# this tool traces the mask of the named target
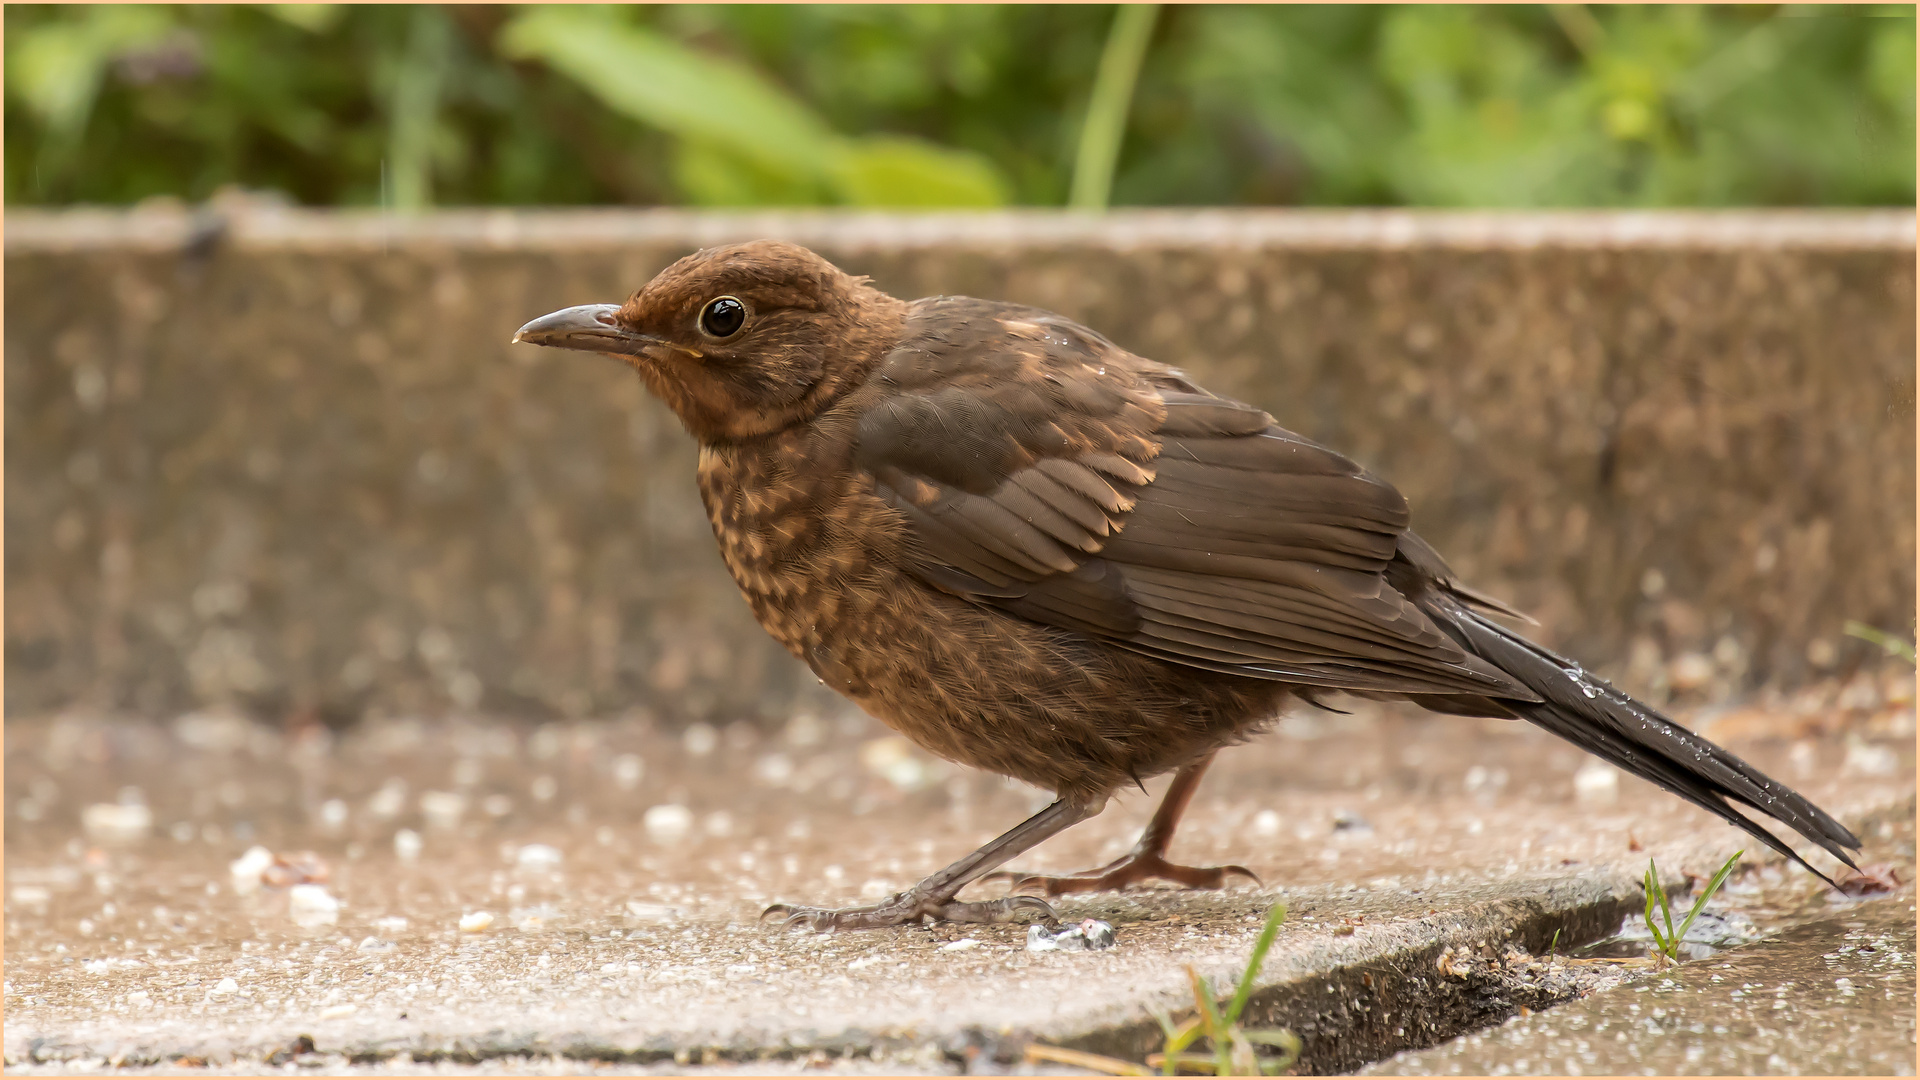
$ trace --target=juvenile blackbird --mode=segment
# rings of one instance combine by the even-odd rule
[[[816,929],[876,928],[926,919],[977,922],[1055,918],[1035,895],[962,903],[957,892],[1039,842],[1098,813],[1115,790],[1172,770],[1175,780],[1136,849],[1110,866],[1068,877],[1020,879],[1049,893],[1122,887],[1148,877],[1213,888],[1242,867],[1177,867],[1163,857],[1179,817],[1215,751],[1265,730],[1290,702],[1336,691],[1409,700],[1444,714],[1523,718],[1718,815],[1813,871],[1813,867],[1739,808],[1770,815],[1846,863],[1860,841],[1824,811],[1736,757],[1487,616],[1514,613],[1459,583],[1441,557],[1413,531],[1401,493],[1343,456],[1282,428],[1262,409],[1210,393],[1178,370],[1134,355],[1072,320],[1034,308],[962,297],[899,301],[796,245],[765,241],[703,250],[670,266],[623,303],[572,307],[526,323],[513,340],[609,354],[632,366],[700,443],[698,484],[725,562],[762,625],[829,685],[931,753],[1056,791],[1058,801],[973,853],[875,906],[836,910],[777,905],[768,912]]]

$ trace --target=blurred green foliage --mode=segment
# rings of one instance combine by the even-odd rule
[[[1914,7],[1169,6],[1128,26],[1112,6],[684,6],[632,8],[249,5],[243,6],[9,6],[5,12],[5,197],[9,203],[128,203],[159,195],[198,201],[225,185],[274,190],[315,205],[588,204],[951,206],[1098,204],[1371,204],[1519,207],[1914,203]]]

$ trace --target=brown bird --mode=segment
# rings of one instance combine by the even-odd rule
[[[1409,700],[1444,714],[1523,718],[1720,816],[1813,871],[1798,854],[1739,809],[1770,815],[1846,863],[1860,841],[1825,812],[1743,761],[1487,616],[1516,614],[1459,583],[1438,553],[1412,531],[1402,494],[1349,459],[1282,428],[1262,409],[1210,393],[1176,369],[1134,355],[1072,320],[1034,308],[956,296],[901,302],[796,245],[766,241],[702,250],[668,267],[624,303],[572,307],[526,323],[513,340],[609,354],[632,366],[699,442],[699,487],[725,562],[762,625],[833,688],[931,753],[1056,791],[1057,801],[980,849],[875,906],[836,910],[777,905],[768,912],[819,930],[892,926],[924,919],[983,922],[1055,917],[1038,896],[962,903],[960,889],[1061,830],[1096,815],[1116,789],[1174,770],[1172,787],[1133,852],[1086,874],[1020,880],[1049,893],[1116,888],[1148,878],[1212,888],[1243,868],[1173,866],[1164,856],[1179,818],[1215,751],[1263,731],[1289,702],[1336,691]]]

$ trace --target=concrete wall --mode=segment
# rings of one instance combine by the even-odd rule
[[[603,714],[642,704],[664,717],[761,718],[827,700],[806,671],[763,637],[723,572],[694,492],[691,443],[634,379],[608,362],[506,343],[522,320],[565,304],[619,299],[673,259],[701,245],[767,235],[799,240],[904,297],[951,291],[1038,304],[1082,319],[1131,349],[1175,364],[1363,461],[1408,493],[1418,526],[1472,582],[1537,614],[1542,638],[1650,691],[1718,695],[1867,661],[1873,650],[1839,632],[1847,618],[1910,633],[1915,590],[1914,225],[1912,214],[1535,215],[1231,212],[966,217],[708,216],[666,212],[450,213],[410,219],[238,207],[215,213],[10,213],[6,223],[6,705],[11,717],[79,705],[156,714],[221,702],[271,718],[472,711],[531,716]]]

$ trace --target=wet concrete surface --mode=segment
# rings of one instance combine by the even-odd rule
[[[1788,929],[1760,942],[1672,968],[1553,1011],[1519,1019],[1435,1049],[1399,1055],[1366,1071],[1384,1075],[1763,1075],[1768,1074],[1913,1075],[1915,1070],[1915,907],[1910,895],[1864,903],[1849,911]]]
[[[1310,1072],[1348,1069],[1634,978],[1634,969],[1542,959],[1611,933],[1638,900],[1637,879],[1651,856],[1675,890],[1744,846],[1750,855],[1727,894],[1760,931],[1831,910],[1817,881],[1759,857],[1737,832],[1639,781],[1594,770],[1579,753],[1521,724],[1437,718],[1367,706],[1349,717],[1313,712],[1220,757],[1172,852],[1185,862],[1244,862],[1267,884],[1202,895],[1157,889],[1064,899],[1062,916],[1108,919],[1120,944],[1098,953],[1028,953],[1025,926],[940,927],[832,935],[781,932],[756,920],[772,900],[850,905],[898,890],[1039,808],[1044,794],[930,759],[860,716],[798,717],[776,734],[741,725],[667,732],[641,718],[530,727],[501,722],[381,723],[342,734],[273,731],[212,714],[157,724],[79,718],[8,724],[6,752],[6,1060],[10,1070],[322,1068],[373,1071],[1019,1071],[1029,1038],[1140,1058],[1153,1041],[1148,1009],[1187,1002],[1187,963],[1225,983],[1243,962],[1268,904],[1283,898],[1292,912],[1261,977],[1253,1019],[1301,1031]],[[1892,862],[1911,881],[1914,753],[1910,704],[1814,737],[1733,742],[1863,832],[1869,861]],[[1018,861],[1021,869],[1069,870],[1107,861],[1130,845],[1165,783],[1159,780]],[[283,858],[275,865],[231,867],[256,845]]]

